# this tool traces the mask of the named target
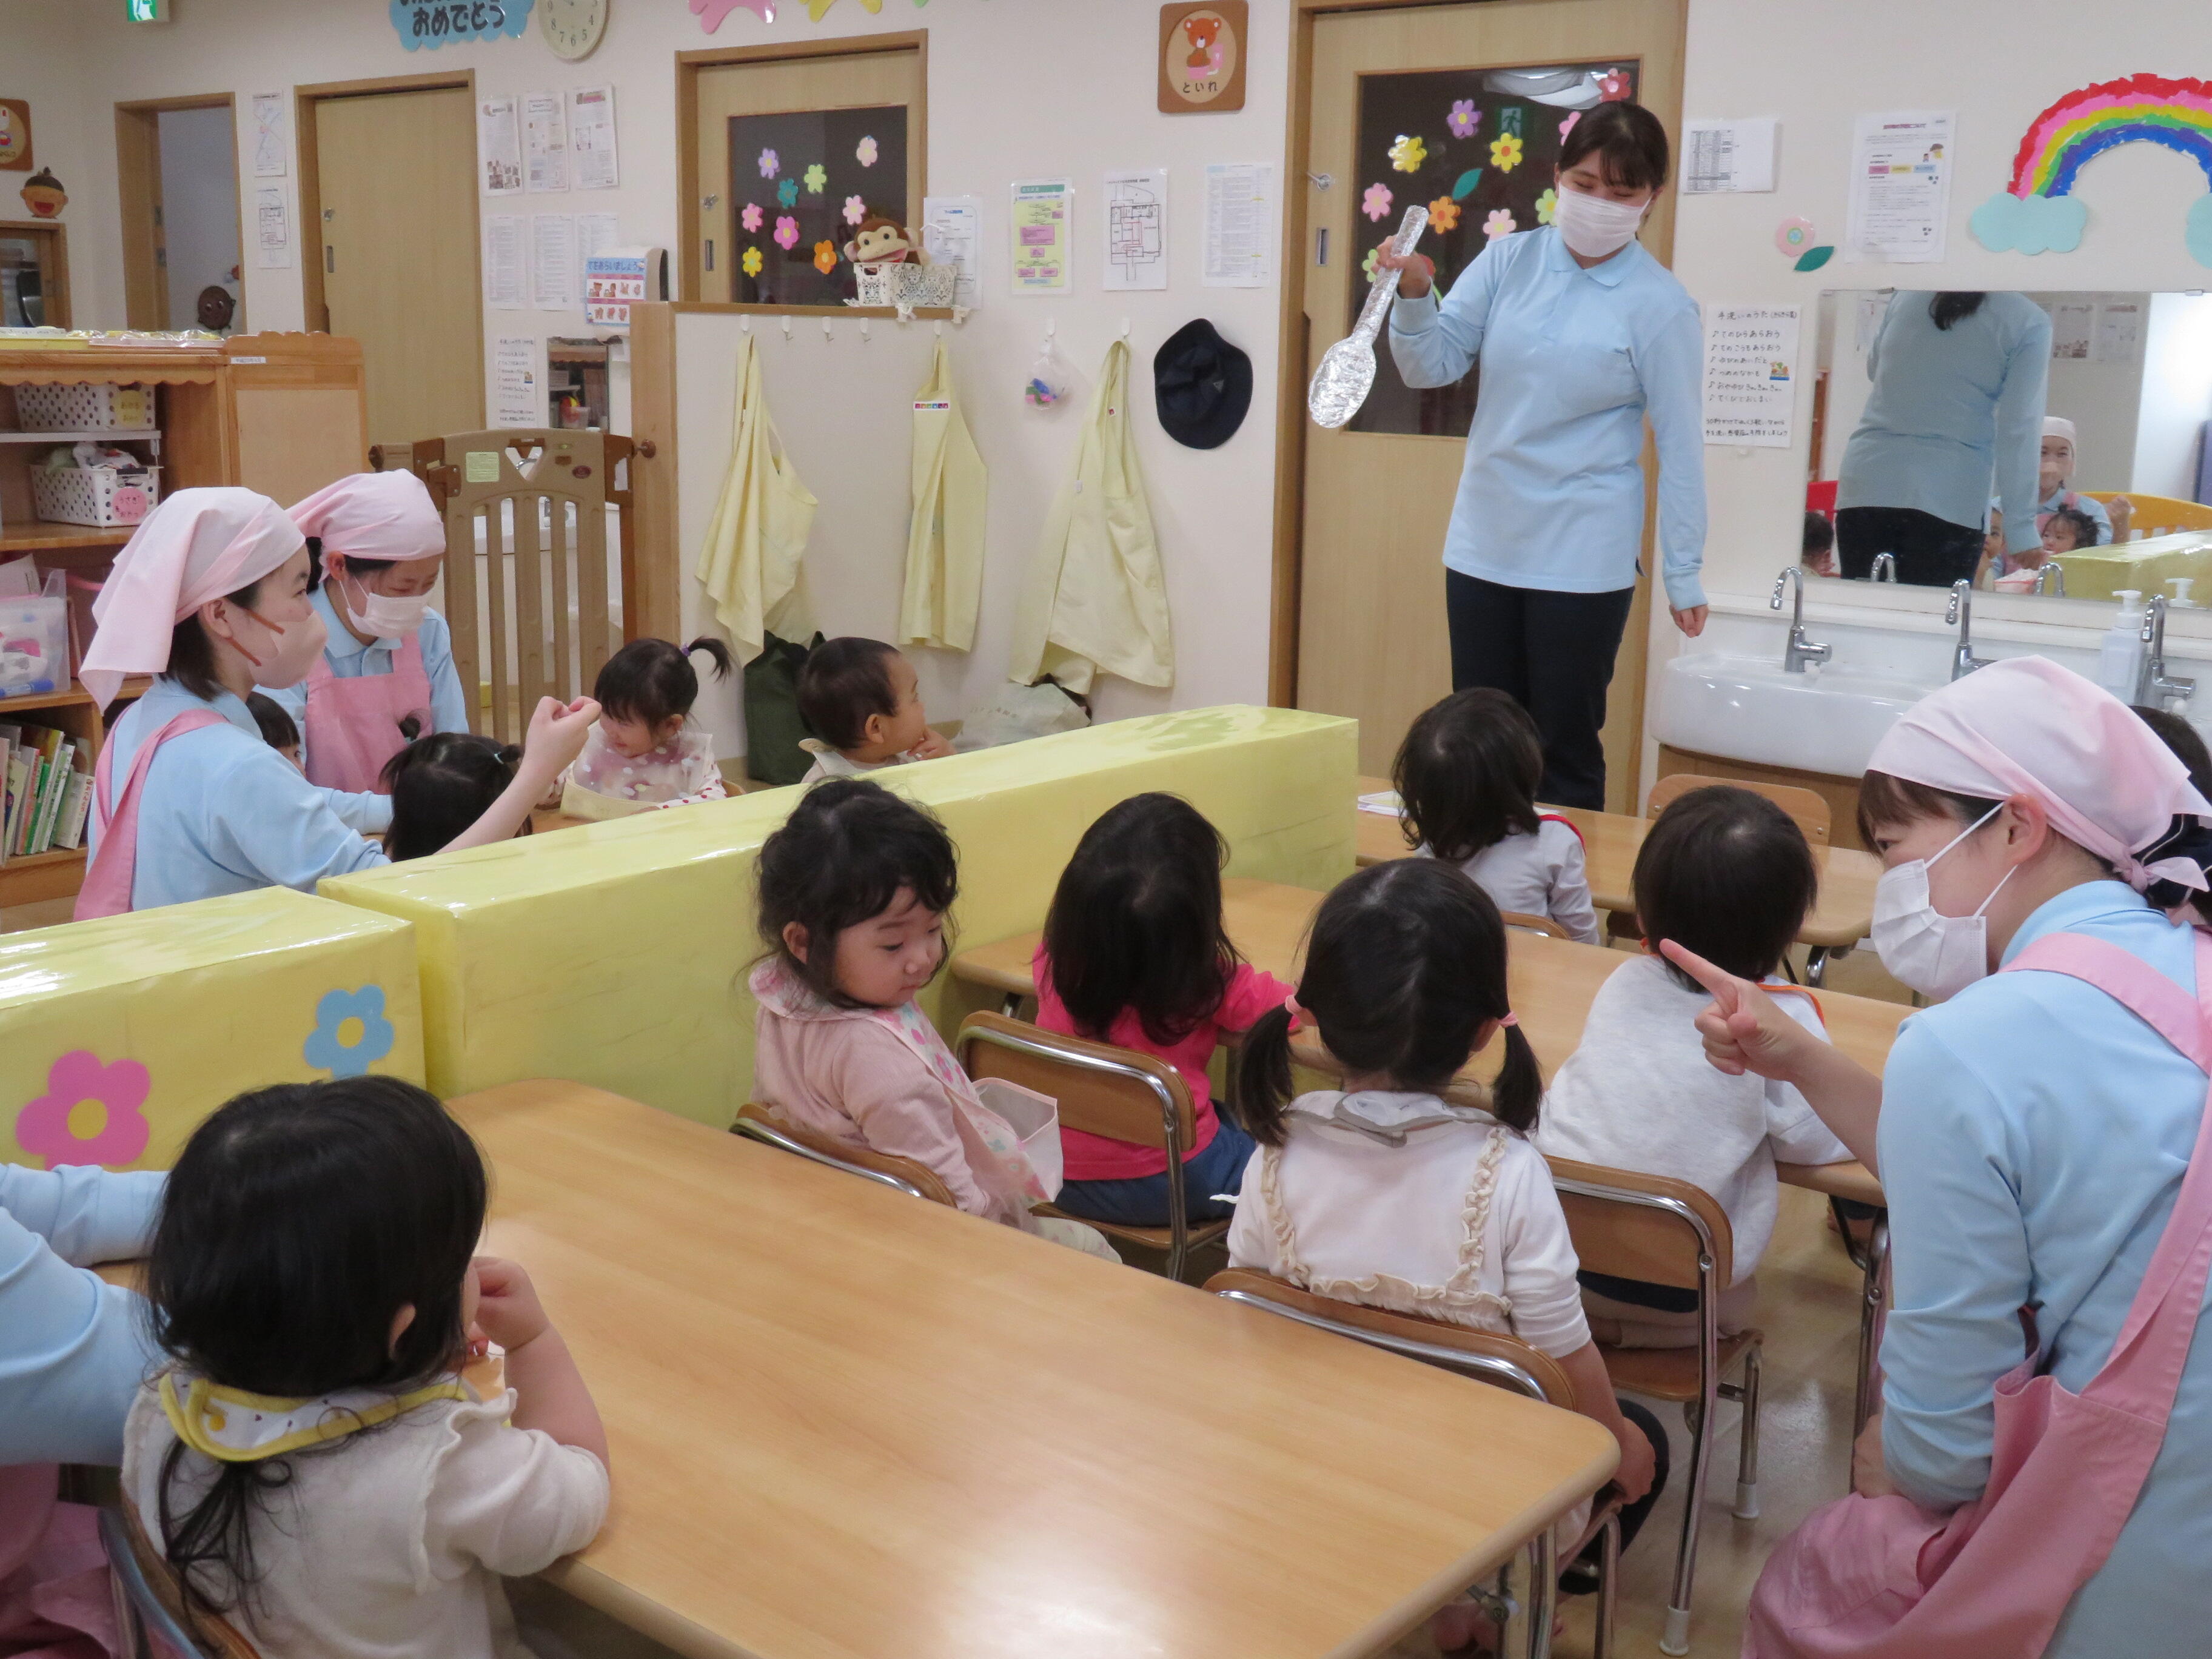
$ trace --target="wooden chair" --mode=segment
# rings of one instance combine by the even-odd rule
[[[1753,1328],[1723,1339],[1717,1327],[1717,1298],[1733,1279],[1732,1231],[1718,1202],[1689,1182],[1554,1158],[1549,1163],[1581,1267],[1589,1272],[1697,1291],[1700,1322],[1698,1342],[1682,1348],[1611,1348],[1600,1346],[1610,1378],[1621,1390],[1694,1407],[1691,1471],[1674,1582],[1661,1647],[1669,1656],[1686,1653],[1697,1547],[1718,1397],[1737,1400],[1742,1407],[1735,1516],[1749,1520],[1759,1514],[1756,1491],[1762,1333]],[[1739,1387],[1720,1380],[1740,1365],[1744,1377]]]
[[[110,1566],[118,1635],[123,1642],[123,1659],[260,1659],[256,1648],[225,1619],[186,1607],[178,1575],[152,1543],[126,1499],[120,1506],[100,1510],[99,1528]]]
[[[1501,912],[1501,919],[1508,927],[1520,928],[1557,939],[1571,940],[1572,936],[1562,927],[1549,917],[1516,912]]]
[[[1741,788],[1774,801],[1796,823],[1810,845],[1821,848],[1830,844],[1833,814],[1827,800],[1813,790],[1804,787],[1692,774],[1674,774],[1658,780],[1651,790],[1644,816],[1655,820],[1673,801],[1701,787],[1726,786]]]
[[[1194,1111],[1187,1085],[1172,1066],[1150,1054],[1056,1033],[997,1014],[976,1012],[963,1022],[956,1040],[956,1053],[972,1078],[1000,1078],[1055,1098],[1061,1126],[1164,1152],[1169,1171],[1179,1176],[1195,1137]],[[1170,1220],[1167,1227],[1129,1226],[1073,1216],[1050,1206],[1038,1206],[1038,1213],[1084,1221],[1109,1237],[1165,1255],[1165,1276],[1180,1280],[1191,1249],[1223,1237],[1229,1227],[1226,1219],[1191,1224],[1181,1178],[1165,1182]]]
[[[590,693],[601,666],[636,630],[638,615],[634,522],[628,471],[635,447],[629,438],[593,431],[543,428],[466,433],[415,442],[409,465],[440,506],[446,522],[445,596],[456,667],[471,703],[473,728],[519,743],[539,697],[550,695],[566,702]],[[618,544],[611,561],[605,509],[617,508]],[[488,687],[488,711],[472,707]],[[609,596],[618,588],[620,615],[615,615]]]
[[[864,1147],[854,1147],[782,1119],[769,1107],[750,1103],[741,1107],[730,1131],[817,1163],[883,1184],[908,1195],[957,1208],[951,1192],[936,1172],[916,1160]]]
[[[1204,1287],[1207,1292],[1571,1411],[1577,1407],[1574,1385],[1558,1361],[1516,1337],[1336,1300],[1305,1291],[1271,1274],[1231,1268],[1212,1276]],[[1612,1651],[1622,1502],[1616,1489],[1607,1486],[1595,1498],[1591,1519],[1601,1543],[1592,1659],[1607,1659]],[[1548,1653],[1558,1585],[1550,1528],[1528,1545],[1533,1606],[1528,1613],[1528,1651],[1533,1655]]]

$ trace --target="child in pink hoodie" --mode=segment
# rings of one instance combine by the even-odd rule
[[[792,1123],[849,1145],[914,1159],[939,1175],[962,1210],[1118,1261],[1103,1237],[1079,1223],[1031,1215],[1030,1201],[1047,1196],[1020,1153],[1013,1129],[988,1108],[914,998],[935,975],[945,958],[944,918],[957,894],[957,853],[940,824],[921,809],[867,781],[842,778],[813,787],[763,846],[758,860],[758,921],[771,953],[755,968],[749,982],[758,1004],[754,1093]]]

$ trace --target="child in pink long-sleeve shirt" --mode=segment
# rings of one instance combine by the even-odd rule
[[[1102,1236],[1080,1223],[1031,1215],[1030,1201],[1047,1196],[1020,1154],[1012,1129],[987,1107],[915,1000],[945,961],[944,918],[957,893],[957,853],[940,824],[921,809],[869,781],[842,778],[815,787],[763,845],[758,861],[758,923],[771,953],[755,968],[749,981],[758,1003],[755,1096],[793,1123],[844,1143],[915,1159],[939,1176],[961,1210],[1119,1261]]]

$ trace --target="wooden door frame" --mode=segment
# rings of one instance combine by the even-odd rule
[[[162,202],[159,143],[159,117],[165,112],[219,107],[231,112],[232,192],[237,207],[238,255],[242,310],[244,206],[239,176],[234,97],[228,92],[118,102],[113,106],[127,325],[135,329],[193,326],[167,317],[166,269],[155,262],[155,216]]]
[[[471,131],[475,126],[476,82],[472,68],[449,71],[303,85],[295,87],[295,129],[297,144],[299,219],[294,240],[302,276],[303,314],[309,331],[328,332],[330,328],[324,278],[317,106],[325,100],[391,93],[459,88],[468,93],[471,111]],[[473,301],[478,338],[479,384],[481,387],[483,332],[481,181],[472,158],[471,199],[473,205],[470,232],[476,271]]]
[[[66,228],[56,220],[0,221],[0,236],[39,233],[50,237],[53,255],[51,274],[41,265],[42,279],[50,274],[52,280],[51,289],[41,285],[45,324],[66,329],[72,326]]]
[[[1308,192],[1304,179],[1310,136],[1314,29],[1317,17],[1325,14],[1468,4],[1471,0],[1293,0],[1285,168],[1285,189],[1279,262],[1282,278],[1278,337],[1277,470],[1269,622],[1268,701],[1273,706],[1296,707],[1302,580],[1306,392],[1310,368],[1304,317]],[[1687,0],[1666,0],[1674,7],[1686,57]],[[1674,143],[1680,151],[1680,98],[1672,113]],[[1662,258],[1671,267],[1673,240],[1671,219]],[[1487,0],[1488,4],[1510,4],[1516,0]],[[1642,686],[1632,688],[1640,708]]]
[[[675,54],[676,136],[678,171],[680,255],[678,262],[676,301],[701,301],[704,273],[700,262],[701,212],[699,159],[696,146],[698,111],[698,76],[702,70],[737,64],[764,64],[825,57],[874,55],[911,50],[916,52],[921,88],[918,106],[908,110],[908,146],[926,192],[927,186],[928,32],[926,28],[899,33],[796,40],[787,43],[679,52]],[[850,314],[848,307],[736,305],[730,308],[772,314]],[[920,202],[908,203],[909,217],[918,215]]]

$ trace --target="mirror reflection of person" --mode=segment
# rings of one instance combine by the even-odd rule
[[[2007,551],[2021,555],[2041,546],[2036,521],[2039,429],[2047,388],[2051,328],[2049,317],[2023,294],[1902,291],[1890,303],[1867,356],[1872,388],[1858,426],[1846,445],[1838,483],[1836,527],[1842,574],[1848,579],[1868,579],[1876,554],[1893,553],[1899,582],[1940,586],[1974,576],[1981,562],[1992,478],[1997,486]]]
[[[1834,528],[1824,514],[1808,509],[1805,514],[1801,562],[1807,574],[1832,578],[1839,574],[1834,555]]]
[[[2087,517],[2095,533],[2084,545],[2106,544],[2115,539],[2113,520],[2106,505],[2089,496],[2079,495],[2069,487],[2076,457],[2076,428],[2070,419],[2046,415],[2043,422],[2039,473],[2038,518],[2039,530],[2046,528],[2053,514],[2067,509]]]

